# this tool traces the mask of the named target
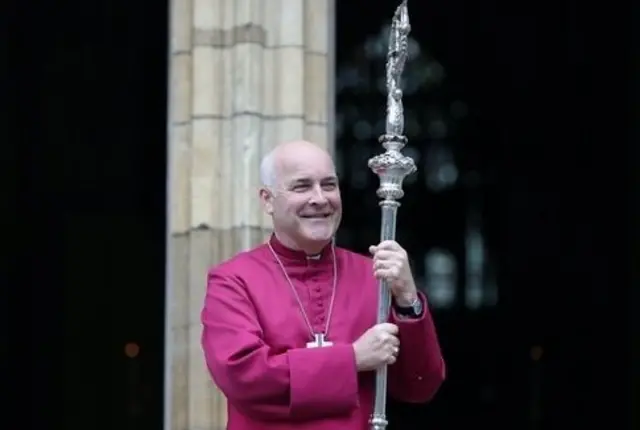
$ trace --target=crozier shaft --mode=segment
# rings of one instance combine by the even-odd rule
[[[368,164],[371,170],[379,177],[380,185],[376,194],[381,200],[380,204],[382,213],[381,226],[381,240],[395,240],[396,232],[396,216],[400,203],[398,202],[404,195],[402,184],[406,176],[415,172],[416,168],[414,160],[403,155],[401,151],[408,141],[404,134],[404,115],[401,86],[401,77],[408,55],[408,36],[410,29],[407,0],[404,0],[394,13],[389,36],[389,43],[386,66],[386,75],[387,97],[385,134],[379,139],[385,151],[369,160]],[[370,422],[371,430],[385,430],[388,423],[386,419],[387,387],[387,367],[377,369],[375,387],[374,410]],[[379,283],[379,296],[377,322],[382,323],[387,321],[391,304],[389,287],[385,281]]]

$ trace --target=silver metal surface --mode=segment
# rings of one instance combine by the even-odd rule
[[[380,205],[382,213],[381,226],[381,240],[395,240],[396,232],[396,217],[400,199],[405,195],[402,188],[403,179],[417,170],[413,159],[405,156],[400,152],[408,141],[404,134],[404,118],[402,96],[400,85],[401,76],[408,56],[408,35],[411,30],[408,13],[407,0],[403,0],[393,16],[389,37],[389,43],[386,66],[387,105],[385,134],[379,138],[385,152],[368,160],[368,167],[379,177],[380,185],[376,194],[381,200]],[[388,423],[386,419],[387,387],[387,366],[377,370],[376,375],[374,409],[370,422],[371,430],[385,430]],[[379,287],[379,300],[377,318],[377,323],[383,323],[388,320],[391,298],[387,282],[381,281]]]

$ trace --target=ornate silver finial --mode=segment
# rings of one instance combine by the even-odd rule
[[[389,42],[386,67],[386,82],[388,94],[387,103],[386,135],[399,136],[403,135],[404,129],[404,123],[402,97],[402,91],[400,87],[401,76],[408,56],[408,35],[411,29],[409,21],[407,6],[407,1],[405,0],[396,10],[392,20],[389,37]]]
[[[403,156],[400,152],[407,143],[407,139],[404,135],[404,115],[402,98],[403,94],[400,87],[401,77],[408,55],[408,36],[411,29],[408,12],[407,0],[404,0],[396,10],[393,17],[389,37],[389,43],[386,66],[387,103],[386,112],[386,126],[385,133],[379,140],[387,151],[369,160],[368,165],[380,179],[380,187],[377,194],[380,198],[387,200],[397,200],[403,197],[402,182],[405,177],[416,171],[415,162],[409,157]]]

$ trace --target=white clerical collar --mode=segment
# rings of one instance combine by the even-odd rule
[[[291,262],[296,261],[301,264],[305,265],[313,261],[314,265],[324,261],[330,261],[332,257],[332,244],[328,244],[322,251],[312,255],[307,255],[303,250],[294,250],[283,245],[278,239],[274,232],[269,239],[269,244],[277,254],[285,258]]]

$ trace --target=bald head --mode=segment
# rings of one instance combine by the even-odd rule
[[[320,163],[328,163],[333,167],[333,162],[328,152],[317,145],[307,141],[301,140],[282,143],[271,150],[262,160],[260,167],[260,178],[263,186],[272,189],[276,188],[282,176],[283,171],[287,171],[294,165],[302,163],[306,161],[314,161]]]
[[[260,171],[263,186],[260,192],[260,197],[266,213],[272,217],[275,235],[286,246],[292,249],[303,250],[309,254],[316,254],[330,242],[341,220],[341,199],[334,164],[327,151],[307,141],[293,141],[279,145],[262,159]]]

